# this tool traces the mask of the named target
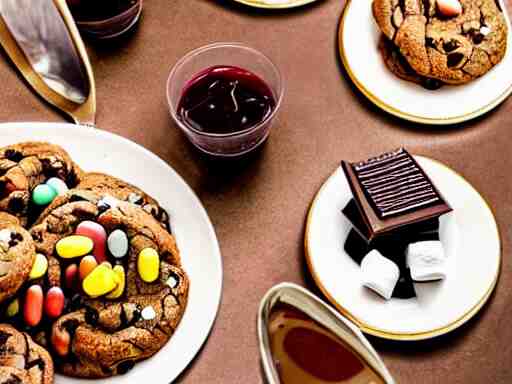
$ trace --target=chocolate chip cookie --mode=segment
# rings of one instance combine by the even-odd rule
[[[34,343],[28,334],[18,331],[10,325],[0,324],[0,384],[52,384],[54,373],[52,360],[48,352],[38,345]]]
[[[441,14],[435,0],[373,0],[373,16],[383,33],[398,49],[400,53],[416,74],[423,77],[436,79],[449,84],[463,84],[483,75],[502,60],[507,48],[507,23],[497,0],[460,0],[462,7],[462,13],[454,17],[447,17]]]
[[[163,209],[157,201],[140,189],[129,183],[115,177],[101,173],[91,172],[84,175],[80,183],[78,184],[77,189],[92,191],[102,195],[108,194],[118,199],[126,201],[141,206],[147,212],[154,216],[166,229],[170,231],[169,216],[165,209]]]
[[[134,204],[100,195],[91,191],[73,190],[55,203],[51,212],[45,212],[44,217],[30,230],[37,250],[48,259],[48,271],[42,279],[26,286],[39,285],[47,299],[52,288],[65,296],[63,307],[55,306],[57,310],[49,320],[47,312],[39,324],[27,328],[36,341],[46,346],[53,356],[57,371],[72,376],[95,378],[125,373],[139,361],[148,358],[160,350],[174,333],[185,310],[188,294],[189,280],[181,265],[180,256],[173,236],[142,208]],[[98,258],[100,246],[106,248],[104,259]],[[88,236],[80,235],[84,225],[89,229]]]
[[[35,256],[35,247],[30,234],[16,223],[16,218],[7,214],[3,213],[0,216],[0,303],[13,296],[27,279],[29,275]]]
[[[24,226],[34,220],[44,207],[33,203],[32,194],[35,188],[53,178],[62,181],[67,188],[75,187],[79,183],[82,172],[61,147],[43,142],[26,142],[0,148],[0,211],[7,212],[19,218],[20,223]]]

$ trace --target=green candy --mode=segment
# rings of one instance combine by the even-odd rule
[[[57,195],[56,190],[50,186],[45,184],[40,184],[34,188],[32,195],[32,199],[35,204],[42,206],[47,205],[52,202]]]

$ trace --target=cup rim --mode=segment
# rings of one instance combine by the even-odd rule
[[[278,68],[268,56],[256,49],[239,42],[217,42],[197,48],[189,52],[177,61],[171,70],[166,83],[166,95],[171,115],[180,128],[186,131],[190,131],[199,136],[215,138],[223,138],[234,137],[248,134],[255,131],[272,120],[276,115],[281,105],[285,88],[284,80],[282,74]],[[171,83],[178,69],[192,57],[203,52],[223,47],[231,47],[238,48],[249,51],[263,58],[267,61],[270,66],[277,76],[279,87],[279,93],[277,97],[275,106],[271,113],[260,122],[243,130],[229,133],[211,133],[198,130],[183,123],[179,118],[171,100],[170,89]]]
[[[81,21],[77,19],[75,21],[78,27],[85,27],[94,26],[96,27],[110,24],[111,23],[115,23],[124,18],[128,16],[132,17],[132,12],[136,18],[141,13],[143,5],[143,0],[137,0],[136,3],[119,14],[103,19],[91,21]]]

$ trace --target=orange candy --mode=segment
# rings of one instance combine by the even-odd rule
[[[59,317],[62,313],[64,308],[64,304],[65,298],[61,288],[57,287],[53,287],[46,293],[45,302],[45,313],[51,318],[55,318]]]
[[[60,356],[64,357],[69,353],[70,343],[70,336],[68,332],[58,329],[60,328],[55,328],[52,333],[51,338],[51,342],[53,346],[54,351]]]
[[[76,264],[71,264],[66,268],[65,273],[65,287],[68,289],[76,289],[78,285],[78,268]]]
[[[37,285],[33,285],[27,290],[25,298],[24,308],[24,312],[23,312],[25,323],[29,326],[33,327],[38,325],[41,320],[43,312],[43,292],[41,286]]]
[[[85,256],[81,261],[79,267],[79,275],[81,280],[83,280],[95,269],[98,264],[95,257],[90,255],[89,256]]]

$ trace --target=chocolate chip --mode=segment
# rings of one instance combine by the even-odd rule
[[[4,380],[3,384],[21,384],[23,383],[21,379],[18,377],[12,374],[11,374],[9,378],[5,381]]]
[[[143,203],[143,198],[141,195],[134,193],[130,193],[130,194],[128,197],[128,201],[133,204],[140,205]]]
[[[80,309],[83,305],[83,300],[80,294],[74,294],[72,297],[69,305],[70,305],[71,310],[76,310]]]
[[[73,337],[79,325],[79,322],[76,320],[67,320],[62,325],[65,330],[70,334],[71,338]]]
[[[426,37],[425,43],[426,41],[426,46],[429,47],[435,48],[435,46],[434,39],[430,37]]]
[[[11,232],[11,240],[23,241],[23,237],[20,233],[16,232]]]
[[[0,346],[4,346],[7,341],[11,336],[12,335],[1,331],[0,332]]]
[[[86,307],[85,319],[87,323],[93,326],[97,325],[97,324],[99,320],[99,313],[95,309],[88,307]]]
[[[444,43],[443,46],[444,51],[448,53],[453,51],[457,49],[459,47],[459,43],[455,40],[451,40],[449,41]]]
[[[78,183],[78,177],[74,169],[70,171],[66,177],[65,182],[67,186],[71,188],[76,186]]]
[[[100,200],[97,205],[98,210],[100,214],[106,211],[112,207],[109,204],[102,200]]]
[[[461,53],[457,52],[455,53],[449,54],[447,57],[447,66],[450,68],[454,67],[461,63],[461,62],[464,58],[464,55]]]
[[[495,0],[496,5],[500,12],[503,12],[500,2],[500,0]]]
[[[478,44],[482,43],[482,42],[485,38],[485,37],[482,33],[478,32],[472,35],[472,39],[474,43],[474,44],[478,45]]]
[[[20,162],[23,158],[23,154],[19,151],[12,149],[7,149],[4,154],[5,158],[14,162]]]
[[[34,367],[37,366],[39,370],[44,370],[45,366],[45,364],[43,360],[41,359],[37,359],[27,363],[25,367],[25,370],[29,370]]]
[[[118,364],[117,369],[117,373],[120,374],[125,374],[133,368],[135,364],[133,360],[127,360]]]
[[[25,207],[25,203],[23,198],[21,197],[14,197],[9,201],[8,206],[8,210],[12,213],[21,213],[24,211]]]
[[[443,83],[440,81],[436,79],[430,78],[423,78],[422,81],[422,86],[427,89],[430,90],[436,90],[442,87]]]

